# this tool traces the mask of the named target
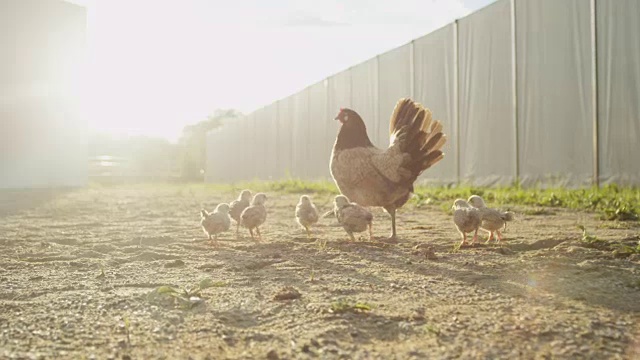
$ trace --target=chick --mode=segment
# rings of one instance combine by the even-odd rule
[[[229,213],[231,217],[235,221],[237,225],[236,230],[236,237],[240,236],[239,235],[240,217],[242,213],[250,204],[252,195],[250,190],[244,189],[240,194],[238,198],[230,203],[230,209]]]
[[[267,199],[266,195],[263,193],[257,193],[253,198],[250,206],[243,211],[240,216],[240,225],[248,229],[251,235],[252,239],[256,240],[253,233],[253,229],[256,229],[257,234],[259,239],[262,240],[262,237],[260,233],[259,226],[263,224],[266,220],[267,214],[266,209],[264,205]]]
[[[202,228],[205,233],[210,239],[214,236],[216,241],[219,233],[229,230],[231,222],[229,215],[229,205],[225,203],[218,204],[213,213],[208,213],[205,209],[201,210],[201,224]]]
[[[299,224],[306,230],[307,236],[310,239],[310,232],[309,227],[314,224],[318,222],[319,218],[317,209],[308,195],[302,195],[296,207],[295,214],[296,219]]]
[[[472,245],[477,239],[477,234],[482,221],[480,211],[476,208],[472,207],[463,199],[457,199],[452,206],[453,214],[453,219],[456,226],[463,238],[461,245],[467,243],[466,233],[474,231],[474,235]]]
[[[369,228],[369,237],[371,241],[373,239],[372,228],[373,214],[363,207],[355,203],[350,202],[346,196],[342,195],[337,195],[334,200],[334,209],[333,211],[338,221],[349,235],[352,241],[355,241],[354,232],[362,232]]]
[[[468,199],[468,203],[479,210],[482,220],[481,228],[490,233],[487,243],[494,237],[494,231],[497,236],[498,241],[502,241],[502,238],[500,230],[502,227],[506,228],[506,223],[513,220],[514,214],[511,212],[503,212],[486,207],[483,199],[477,195],[473,195]]]

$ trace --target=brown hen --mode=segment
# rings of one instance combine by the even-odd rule
[[[369,139],[364,122],[356,112],[350,109],[341,109],[335,119],[340,121],[341,125],[332,151],[330,167],[332,176],[341,193],[345,195],[352,201],[364,206],[381,206],[391,215],[392,225],[391,241],[396,241],[396,210],[406,203],[414,189],[413,184],[421,173],[441,160],[445,156],[441,150],[446,141],[446,137],[442,132],[442,123],[432,120],[431,111],[410,99],[399,99],[390,119],[390,146],[384,150],[376,148]]]

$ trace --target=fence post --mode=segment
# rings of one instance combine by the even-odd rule
[[[591,38],[592,82],[592,98],[593,106],[592,104],[593,138],[593,185],[599,188],[599,137],[598,114],[599,109],[598,104],[598,83],[597,60],[597,33],[596,0],[590,0],[590,12],[591,22],[590,26]]]
[[[409,50],[410,54],[409,59],[409,63],[410,85],[410,98],[415,101],[415,54],[415,48],[414,50],[415,43],[414,45],[415,40],[412,40],[409,44]]]
[[[325,122],[323,123],[324,131],[323,144],[331,149],[331,136],[329,136],[329,125],[327,125],[329,120],[332,115],[332,110],[330,106],[331,101],[330,97],[331,93],[329,86],[331,77],[326,77],[323,82],[325,91],[325,105],[326,119],[321,119]],[[324,180],[331,179],[331,176],[327,177],[325,174],[320,177]],[[326,167],[324,171],[329,170],[330,173],[330,166],[328,170]]]
[[[454,119],[453,123],[455,124],[455,150],[456,172],[456,183],[460,186],[461,180],[460,146],[460,128],[459,105],[459,53],[458,49],[459,43],[458,24],[458,18],[453,23],[453,56],[454,74],[453,78],[454,100]]]
[[[517,77],[517,48],[516,50],[517,43],[516,38],[517,34],[516,29],[516,0],[510,0],[511,43],[512,79],[512,113],[514,125],[515,163],[515,177],[514,181],[518,186],[520,182],[520,171],[519,148],[519,137],[518,114],[517,84],[518,86]]]
[[[279,112],[280,100],[276,100],[274,104],[275,104],[275,115],[274,113],[275,118],[274,125],[276,129],[276,169],[275,173],[277,174],[274,180],[280,180],[282,176],[281,167],[281,161],[280,157],[281,151],[280,152],[281,146],[280,132],[279,119]]]
[[[381,126],[379,105],[380,93],[379,95],[380,89],[379,82],[380,74],[380,70],[379,61],[380,55],[376,55],[374,64],[375,66],[374,90],[375,97],[374,100],[374,119],[376,126],[375,141],[377,144],[377,140],[380,133],[379,127]],[[384,145],[380,144],[383,147],[384,149]]]

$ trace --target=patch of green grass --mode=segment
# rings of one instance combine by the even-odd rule
[[[99,266],[100,270],[100,274],[95,277],[97,278],[105,278],[106,276],[104,269],[104,266],[102,265]]]
[[[586,229],[583,225],[578,225],[578,227],[582,232],[582,236],[580,240],[586,247],[599,249],[604,250],[609,250],[609,242],[598,238],[594,235],[589,234]]]
[[[244,189],[250,189],[254,192],[273,192],[297,194],[317,194],[322,195],[335,194],[339,193],[337,188],[333,182],[324,180],[316,181],[308,181],[292,178],[273,181],[264,181],[258,180],[225,184],[205,184],[204,186],[210,189],[227,191],[232,192],[239,192]]]
[[[574,189],[556,188],[548,188],[544,189],[539,187],[525,188],[518,185],[504,187],[488,188],[469,186],[430,187],[420,186],[416,188],[416,195],[412,201],[417,206],[428,204],[438,205],[445,209],[457,198],[466,199],[472,195],[482,196],[489,205],[509,206],[518,205],[553,208],[563,208],[593,211],[599,213],[604,220],[635,221],[640,220],[640,188],[625,188],[614,185],[609,185],[599,188]]]
[[[509,186],[490,188],[471,186],[417,186],[412,202],[417,207],[432,205],[439,206],[445,212],[450,212],[451,203],[458,198],[466,199],[474,194],[482,196],[488,204],[513,206],[517,205],[532,206],[537,208],[527,212],[532,215],[547,215],[552,212],[544,208],[563,208],[592,211],[599,213],[604,220],[630,221],[640,221],[640,188],[622,187],[613,184],[598,188],[594,187],[581,189],[531,187],[525,188],[517,184]],[[338,194],[338,189],[332,181],[304,181],[299,179],[289,178],[288,179],[269,182],[263,181],[256,181],[225,185],[228,190],[237,192],[246,187],[255,191],[293,193],[297,194],[310,193],[323,195]]]
[[[629,256],[633,254],[640,254],[640,242],[632,245],[622,242],[618,242],[608,241],[600,239],[593,235],[589,234],[584,226],[580,225],[577,227],[582,230],[581,242],[584,246],[589,248],[593,248],[605,251],[611,251],[615,257],[625,257]]]
[[[425,333],[430,333],[435,335],[438,336],[440,335],[440,330],[436,327],[432,325],[426,324],[425,326],[424,324],[424,329]]]
[[[343,299],[338,300],[331,303],[329,311],[336,314],[350,312],[359,313],[371,311],[374,307],[372,305],[365,302],[354,302],[349,300]]]
[[[227,285],[227,283],[223,281],[214,281],[208,277],[199,281],[199,283],[193,286],[187,286],[182,288],[178,288],[167,285],[160,286],[147,294],[147,300],[153,303],[157,303],[162,305],[173,306],[185,310],[190,309],[203,302],[201,291],[208,288],[217,287],[222,287]]]
[[[327,247],[327,239],[317,239],[316,242],[317,246],[319,251],[325,251]]]

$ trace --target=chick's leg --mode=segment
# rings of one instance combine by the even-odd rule
[[[368,228],[369,226],[369,240],[372,241],[373,241],[372,225],[372,223],[369,223]]]
[[[352,242],[353,241],[355,242],[356,240],[352,232],[347,232]]]
[[[499,242],[503,241],[502,240],[501,232],[498,230],[496,230],[496,234]]]
[[[305,229],[307,234],[307,238],[310,239],[311,237],[310,231],[308,226],[305,226]]]
[[[250,227],[249,230],[249,231],[252,239],[255,240],[254,233],[253,235],[253,231]]]
[[[459,244],[462,245],[466,243],[466,238],[465,233],[459,230],[458,230],[460,235],[462,239],[461,243]]]
[[[258,226],[257,228],[256,226],[256,230],[258,237],[259,240],[262,241],[262,237]]]
[[[239,230],[240,224],[241,223],[237,222],[236,234],[236,238],[239,238],[240,234],[239,236]]]
[[[487,240],[486,243],[488,243],[492,240],[494,236],[494,232],[492,231],[491,231]]]
[[[477,242],[478,233],[478,229],[476,229],[474,235],[472,242],[472,244],[475,244],[476,240]]]

